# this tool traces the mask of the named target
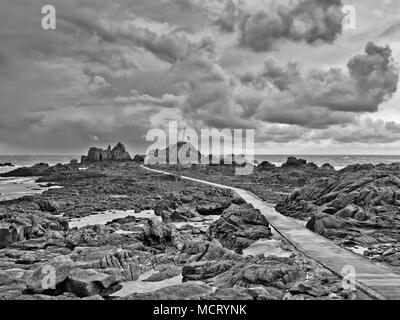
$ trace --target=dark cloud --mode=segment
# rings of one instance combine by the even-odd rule
[[[135,45],[149,51],[159,58],[168,62],[172,63],[183,57],[186,53],[188,46],[188,41],[182,37],[178,37],[173,34],[158,34],[147,29],[132,26],[128,27],[113,26],[112,28],[107,28],[100,23],[99,20],[92,16],[88,16],[65,14],[59,17],[60,20],[72,24],[75,28],[70,30],[71,32],[82,31],[87,32],[89,36],[98,36],[103,41],[116,44],[117,43],[125,45]],[[67,31],[67,29],[61,24],[61,31]]]
[[[338,143],[351,144],[357,143],[370,144],[384,144],[398,142],[400,139],[400,124],[392,121],[386,121],[378,119],[374,120],[370,118],[366,118],[347,126],[335,126],[323,131],[316,131],[309,135],[309,139],[317,141],[324,140],[331,140]]]
[[[294,125],[283,126],[275,125],[269,125],[264,128],[258,130],[256,138],[257,142],[264,143],[287,143],[291,142],[300,141],[304,139],[306,134],[309,130],[305,129],[302,127]]]
[[[301,126],[307,128],[323,129],[334,125],[350,123],[354,121],[354,115],[349,113],[334,111],[321,107],[310,106],[300,99],[288,92],[277,92],[273,93],[260,104],[257,113],[253,116],[256,118],[266,122]]]
[[[239,77],[242,84],[253,87],[257,92],[265,92],[264,100],[260,102],[259,107],[254,107],[254,98],[243,99],[239,102],[243,105],[252,105],[247,110],[246,116],[269,122],[304,126],[310,128],[324,128],[334,125],[354,122],[355,114],[377,112],[381,104],[391,98],[396,91],[399,78],[397,69],[394,65],[390,48],[378,46],[372,43],[367,43],[365,53],[356,56],[347,63],[348,73],[338,69],[320,70],[316,69],[303,75],[297,63],[291,62],[282,68],[274,59],[269,59],[265,62],[263,70],[257,74],[245,73]]]
[[[231,0],[88,0],[52,1],[57,9],[57,31],[45,32],[40,29],[42,0],[21,1],[5,0],[0,13],[0,40],[2,44],[0,54],[0,111],[0,144],[34,152],[85,150],[88,145],[106,146],[122,139],[131,149],[145,144],[144,136],[149,128],[162,127],[168,119],[178,119],[181,126],[190,125],[196,128],[257,128],[257,139],[281,143],[310,140],[315,141],[334,139],[345,142],[346,135],[359,135],[361,141],[390,141],[399,134],[397,123],[357,122],[362,114],[377,111],[381,104],[391,98],[397,87],[398,75],[393,65],[390,48],[369,44],[364,53],[351,59],[347,70],[320,68],[304,74],[299,63],[267,59],[262,67],[260,51],[273,50],[279,42],[332,43],[341,31],[339,21],[341,1],[293,0],[290,6],[281,4],[263,11],[260,3]],[[328,46],[320,47],[315,55],[313,46],[298,46],[315,57],[319,50],[326,53]],[[331,58],[316,61],[317,66],[332,63]],[[283,48],[277,58],[288,56],[287,48]],[[334,63],[342,63],[343,53]],[[247,66],[250,71],[237,76]],[[242,47],[236,46],[239,37]]]
[[[213,24],[218,27],[218,29],[222,32],[227,33],[231,33],[235,31],[236,29],[237,22],[239,21],[241,14],[242,16],[242,11],[237,7],[233,1],[234,0],[228,0],[221,15],[215,20]]]
[[[276,48],[277,43],[283,41],[293,41],[297,42],[302,41],[312,44],[318,41],[332,43],[342,31],[342,4],[341,0],[299,0],[296,4],[284,5],[279,5],[266,11],[267,10],[260,11],[254,14],[246,14],[240,24],[240,46],[256,51],[270,51]]]

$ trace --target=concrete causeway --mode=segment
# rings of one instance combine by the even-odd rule
[[[209,182],[184,176],[180,176],[184,179],[226,189],[231,189],[237,192],[246,202],[250,203],[264,215],[274,229],[300,251],[310,258],[316,261],[334,273],[342,277],[343,273],[350,268],[354,268],[356,285],[362,291],[374,299],[389,300],[395,300],[400,299],[400,274],[396,273],[389,267],[378,264],[355,254],[335,244],[331,241],[307,229],[304,224],[297,220],[281,215],[275,210],[273,206],[252,193],[245,190]],[[145,169],[154,172],[164,174],[172,174],[167,172],[152,169],[142,166]]]

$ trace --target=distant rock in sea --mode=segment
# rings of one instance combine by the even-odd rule
[[[81,156],[81,162],[84,163],[90,162],[113,161],[132,161],[130,154],[126,151],[125,146],[119,142],[112,150],[110,145],[106,150],[99,148],[93,147],[89,149],[87,156]]]
[[[30,167],[24,167],[18,168],[12,171],[4,173],[0,175],[2,177],[24,177],[39,176],[43,175],[44,172],[49,169],[49,165],[45,163],[40,163]]]
[[[0,167],[13,167],[15,166],[11,163],[7,162],[8,163],[0,163]]]

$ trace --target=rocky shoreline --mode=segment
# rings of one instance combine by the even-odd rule
[[[303,255],[273,231],[263,215],[232,191],[183,180],[177,175],[164,175],[148,172],[133,161],[101,161],[82,164],[76,162],[66,165],[49,166],[42,164],[29,168],[19,168],[2,176],[22,175],[41,176],[40,183],[58,184],[61,188],[49,190],[40,195],[28,196],[17,200],[0,202],[0,300],[10,299],[35,300],[92,299],[246,299],[252,300],[355,299],[368,299],[361,292],[342,289],[340,278]],[[279,172],[274,169],[268,182],[268,190],[261,194],[267,199],[281,199],[295,187],[305,185],[311,178],[309,173],[295,175]],[[191,169],[191,173],[210,169],[209,177],[220,179],[231,168],[223,166]],[[312,178],[335,175],[330,169],[313,169]],[[214,177],[210,173],[220,171],[220,176]],[[261,183],[251,190],[262,190]],[[261,173],[255,178],[265,182]],[[232,184],[242,183],[233,177]],[[179,173],[186,172],[187,168],[179,168]],[[110,215],[110,220],[101,219]],[[79,227],[72,227],[79,221]],[[123,217],[117,215],[125,212]]]
[[[400,164],[352,165],[338,171],[328,164],[319,167],[294,158],[289,158],[287,162],[280,167],[276,167],[268,162],[263,163],[254,168],[254,172],[248,176],[236,176],[233,166],[190,166],[192,167],[161,165],[153,166],[167,171],[208,181],[220,183],[249,190],[265,200],[275,204],[278,212],[286,216],[305,221],[307,228],[364,257],[380,263],[387,264],[393,268],[400,267],[399,222],[398,218],[400,199]]]

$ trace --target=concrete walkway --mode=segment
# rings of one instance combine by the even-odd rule
[[[262,213],[267,219],[273,228],[299,250],[334,273],[340,276],[349,269],[354,267],[356,285],[362,291],[375,299],[381,299],[400,300],[400,274],[396,274],[389,267],[377,264],[336,245],[331,241],[307,229],[304,224],[297,220],[281,215],[274,209],[272,205],[267,203],[251,192],[241,189],[213,183],[188,177],[182,176],[183,179],[211,185],[216,187],[235,190],[246,202],[250,203]],[[142,166],[144,169],[163,174],[171,174],[169,173],[152,169]]]

